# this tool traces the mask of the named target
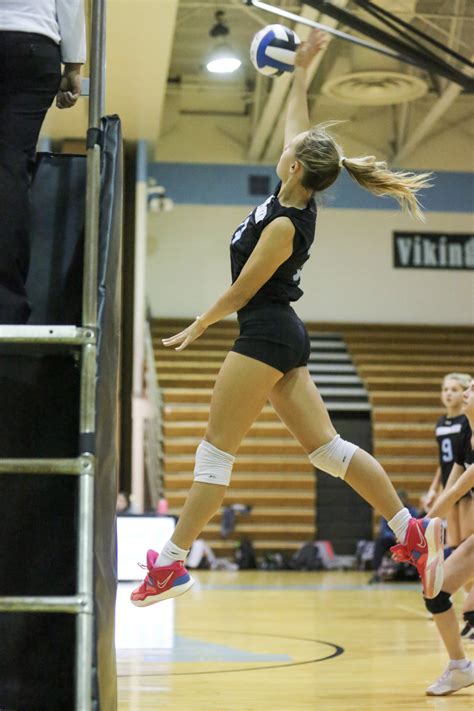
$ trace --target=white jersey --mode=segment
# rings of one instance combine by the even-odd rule
[[[84,63],[86,58],[85,18],[84,13],[84,0],[0,0],[0,31],[13,31],[40,34],[48,37],[61,47],[62,63]]]

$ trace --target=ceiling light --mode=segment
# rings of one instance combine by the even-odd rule
[[[207,70],[212,73],[231,73],[237,70],[241,65],[241,60],[236,55],[231,48],[226,45],[222,44],[215,49],[210,55],[206,65]]]
[[[241,61],[231,47],[221,39],[231,33],[226,23],[225,12],[221,10],[217,10],[214,14],[214,22],[209,31],[209,35],[218,41],[218,42],[208,59],[206,65],[207,70],[211,73],[225,74],[235,72],[241,65]]]

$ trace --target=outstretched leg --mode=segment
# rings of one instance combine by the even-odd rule
[[[271,393],[270,399],[279,416],[302,445],[315,466],[335,476],[342,478],[369,503],[384,516],[400,542],[397,553],[416,566],[422,579],[425,597],[430,598],[438,594],[442,584],[443,574],[442,527],[440,519],[424,519],[420,521],[413,519],[398,497],[390,480],[381,466],[370,454],[341,439],[337,436],[321,397],[306,368],[298,368],[291,371],[278,381]]]
[[[234,456],[243,438],[261,411],[273,387],[284,376],[280,371],[257,360],[234,352],[229,352],[221,368],[212,394],[209,420],[204,439],[199,448],[196,457],[195,480],[191,487],[171,540],[166,543],[159,557],[154,551],[149,551],[147,557],[148,574],[143,584],[132,593],[132,602],[138,606],[145,606],[181,594],[191,587],[193,582],[183,565],[187,552],[204,527],[221,506],[228,486]],[[211,483],[214,478],[218,484]]]
[[[242,440],[263,408],[274,385],[282,376],[281,372],[261,362],[231,351],[227,356],[219,373],[212,395],[209,420],[204,439],[220,451],[234,456]],[[188,549],[221,505],[228,487],[195,481],[190,490],[172,538],[173,543],[183,549]]]
[[[299,368],[288,372],[276,385],[270,395],[270,400],[279,416],[309,455],[334,438],[336,434],[325,405],[307,369]],[[344,480],[353,488],[385,518],[390,521],[403,506],[383,468],[371,455],[358,448],[351,458]]]

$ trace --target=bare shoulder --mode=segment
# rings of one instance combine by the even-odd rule
[[[283,243],[291,243],[295,233],[295,228],[291,220],[285,216],[279,216],[270,222],[265,228],[262,233],[262,238]]]

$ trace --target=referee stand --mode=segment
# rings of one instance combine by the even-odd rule
[[[122,186],[122,143],[119,117],[101,118],[104,108],[105,44],[105,0],[92,0],[90,67],[91,75],[86,159],[80,156],[40,156],[33,191],[39,225],[34,221],[33,237],[43,227],[45,242],[33,244],[33,253],[57,256],[47,260],[37,284],[39,303],[36,320],[50,325],[0,326],[0,600],[0,709],[63,710],[115,709],[117,704],[114,635],[116,569],[115,514],[118,438],[118,395],[120,362]],[[66,261],[71,269],[63,282],[59,277]],[[78,318],[72,324],[63,317],[75,313]],[[33,257],[32,272],[39,268]]]

